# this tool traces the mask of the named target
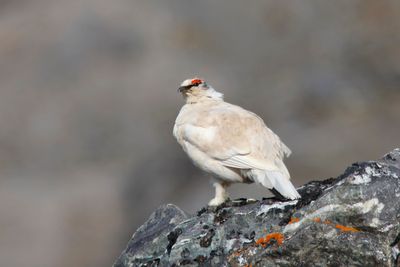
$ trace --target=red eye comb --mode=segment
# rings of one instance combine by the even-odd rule
[[[191,82],[191,84],[194,84],[192,85],[197,84],[201,84],[203,81],[200,79],[193,79]]]

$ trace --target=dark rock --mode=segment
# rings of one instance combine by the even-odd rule
[[[194,216],[188,216],[176,207],[172,205],[163,206],[156,210],[147,222],[139,228],[130,241],[126,249],[114,265],[115,267],[132,266],[241,266],[249,265],[256,266],[399,266],[400,242],[400,149],[396,149],[377,161],[355,163],[346,170],[343,175],[323,181],[313,181],[299,188],[302,199],[294,201],[278,201],[274,199],[265,199],[258,201],[240,199],[227,202],[216,208],[203,208]]]
[[[167,249],[167,253],[170,254],[172,246],[175,244],[179,236],[182,232],[183,231],[179,228],[176,228],[167,235],[167,238],[169,242],[166,249]]]
[[[209,229],[206,235],[201,238],[200,241],[200,246],[203,247],[209,247],[212,241],[212,239],[215,234],[215,233],[214,229]]]
[[[147,222],[140,227],[134,234],[128,244],[126,249],[114,265],[119,267],[132,265],[153,266],[158,266],[164,254],[169,254],[178,237],[181,232],[180,227],[175,227],[189,216],[173,204],[168,204],[160,207],[154,212],[151,215]]]

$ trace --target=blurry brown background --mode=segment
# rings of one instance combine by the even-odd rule
[[[165,203],[174,203],[191,213],[205,205],[212,196],[213,190],[206,176],[195,169],[172,137],[173,122],[183,102],[176,90],[182,80],[198,75],[225,94],[225,99],[258,113],[294,152],[287,162],[295,184],[300,185],[311,179],[322,179],[338,175],[352,162],[377,158],[400,144],[400,1],[353,0],[325,1],[270,1],[248,2],[240,0],[212,1],[175,0],[171,1],[97,0],[72,1],[52,0],[1,0],[0,8],[0,266],[52,267],[57,266],[110,266],[122,250],[133,232],[158,205]],[[261,197],[267,194],[266,190],[253,186],[233,186],[232,197]]]

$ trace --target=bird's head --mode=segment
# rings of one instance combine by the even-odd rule
[[[218,100],[222,100],[224,95],[216,91],[203,80],[198,78],[193,78],[191,79],[187,79],[182,82],[178,90],[184,97],[187,101],[188,102],[198,102],[202,100],[213,99]]]

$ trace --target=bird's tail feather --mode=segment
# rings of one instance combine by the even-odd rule
[[[292,200],[297,199],[301,197],[291,182],[290,179],[279,171],[253,170],[252,177],[254,181],[260,183],[264,186],[270,189],[275,189],[284,197]]]
[[[266,171],[266,178],[269,179],[272,186],[274,188],[283,196],[289,199],[297,199],[301,197],[289,179],[280,172],[278,171]]]

